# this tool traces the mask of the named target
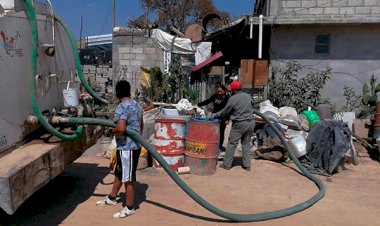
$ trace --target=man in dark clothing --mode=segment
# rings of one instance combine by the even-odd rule
[[[212,117],[222,117],[230,115],[230,120],[232,121],[232,125],[225,155],[222,164],[220,164],[220,167],[228,170],[232,168],[232,165],[236,148],[238,144],[239,140],[241,140],[242,150],[243,169],[250,171],[251,167],[251,155],[250,151],[251,147],[251,138],[254,132],[255,124],[253,112],[253,100],[250,95],[241,91],[241,85],[239,81],[235,81],[231,83],[231,90],[233,95],[230,97],[226,105],[222,110],[212,114]]]
[[[226,92],[227,90],[225,86],[220,84],[216,86],[216,93],[214,94],[209,98],[202,102],[198,103],[198,107],[204,106],[208,104],[213,103],[213,113],[215,113],[223,109],[226,105],[228,101],[229,97]],[[220,151],[224,151],[223,142],[224,144],[225,129],[229,122],[229,117],[227,116],[225,117],[218,117],[216,118],[220,120],[219,135],[219,149]]]

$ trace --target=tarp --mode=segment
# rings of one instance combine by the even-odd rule
[[[167,33],[159,29],[153,29],[151,36],[151,37],[159,47],[160,48],[165,51],[178,54],[195,54],[196,50],[195,46],[189,38],[183,38],[174,36]]]
[[[350,147],[351,132],[347,124],[342,121],[326,121],[322,120],[314,125],[307,138],[307,143],[306,148],[307,152],[306,157],[301,163],[312,173],[326,175],[331,175],[336,172],[338,166],[344,158],[345,152],[346,154]]]
[[[194,72],[200,69],[214,61],[222,57],[223,56],[222,52],[218,52],[206,60],[195,66],[191,69],[191,72]]]
[[[211,57],[211,52],[212,42],[200,42],[196,44],[198,45],[197,46],[195,56],[195,64],[197,65]]]

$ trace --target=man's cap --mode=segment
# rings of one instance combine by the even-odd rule
[[[231,89],[236,90],[240,90],[241,88],[241,83],[238,81],[233,81],[230,85]]]

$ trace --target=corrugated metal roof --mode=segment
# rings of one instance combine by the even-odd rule
[[[86,37],[86,42],[87,46],[92,46],[108,44],[112,44],[112,34],[104,34],[106,35],[89,36]]]

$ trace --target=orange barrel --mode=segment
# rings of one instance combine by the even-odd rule
[[[378,102],[377,103],[376,107],[375,120],[375,126],[380,127],[380,101]]]
[[[377,101],[376,110],[375,117],[374,132],[373,137],[376,139],[380,139],[380,100],[378,103]]]
[[[213,175],[216,171],[217,159],[219,144],[219,120],[211,120],[200,118],[195,117],[188,121],[187,127],[187,133],[185,141],[185,165],[190,167],[190,173],[198,175]]]
[[[178,167],[182,167],[184,162],[185,142],[185,126],[186,120],[178,118],[160,118],[155,120],[155,127],[153,145],[156,151],[162,155],[166,162],[170,165],[173,170],[177,170]],[[156,167],[160,167],[159,163],[155,159],[153,165]]]

